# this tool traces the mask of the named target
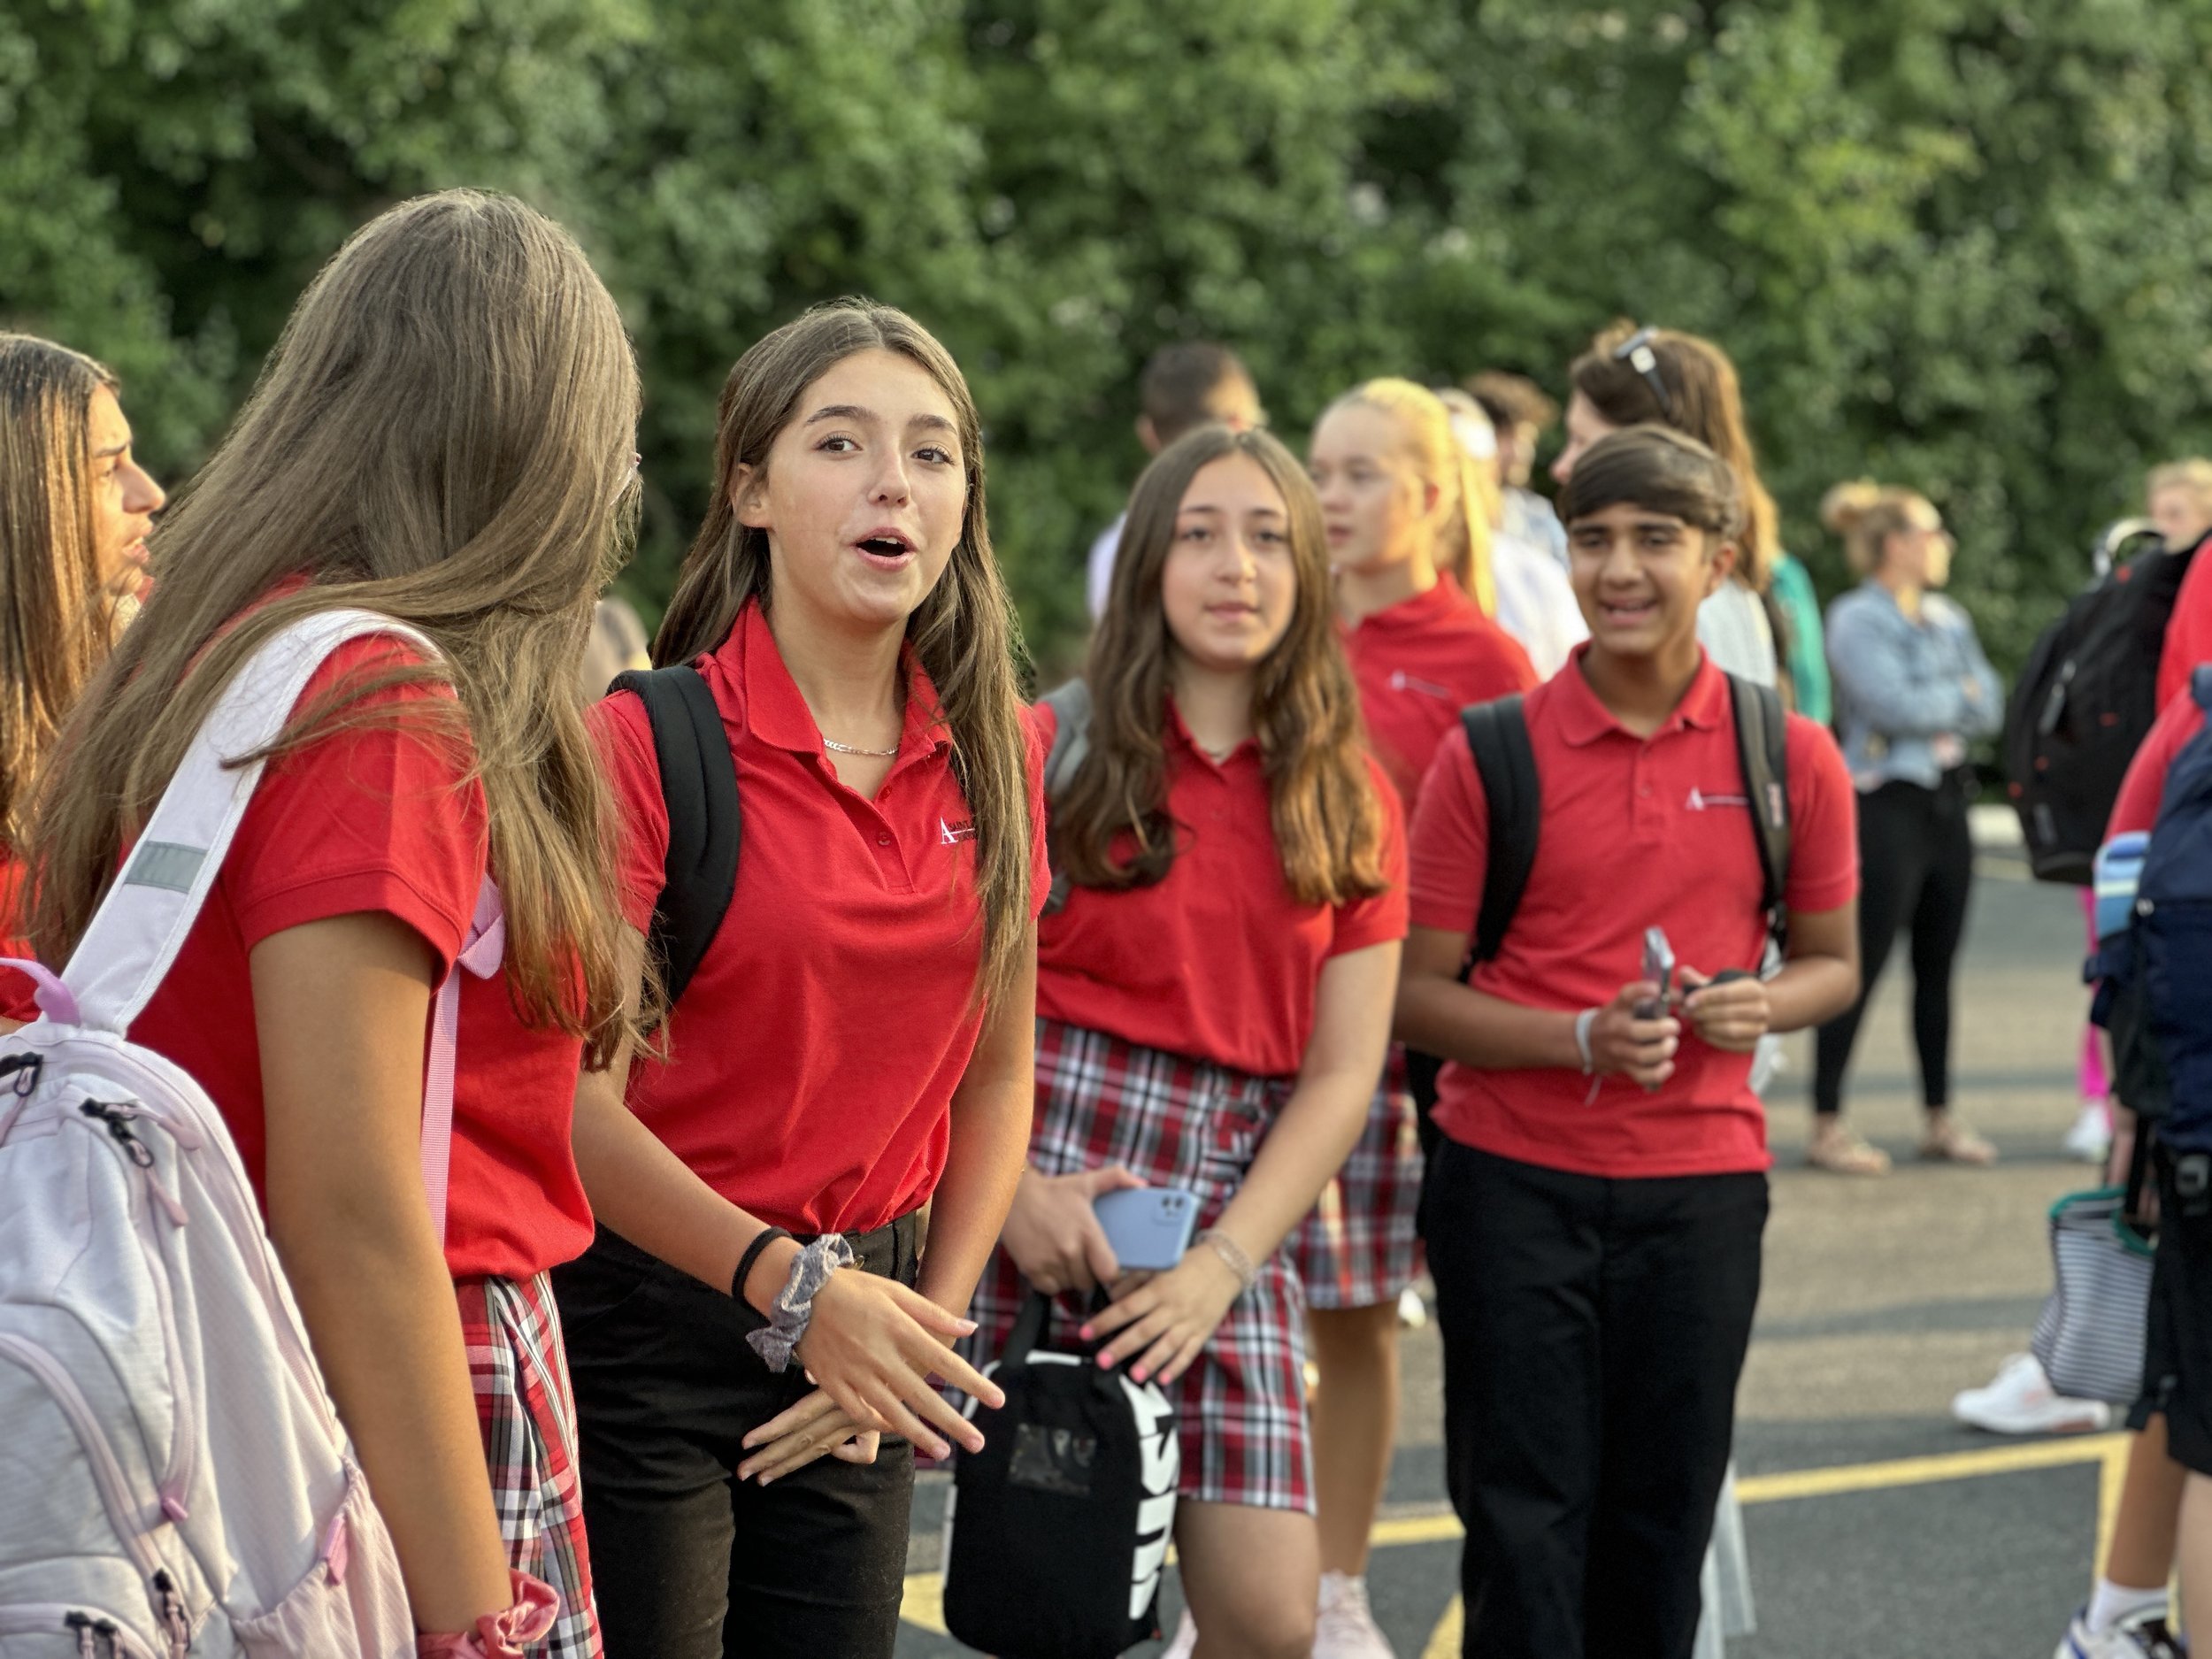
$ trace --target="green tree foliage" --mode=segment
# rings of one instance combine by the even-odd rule
[[[1245,353],[1279,426],[1296,442],[1331,394],[1365,374],[1519,367],[1553,386],[1593,329],[1619,314],[1710,333],[1736,355],[1789,539],[1832,590],[1846,579],[1814,513],[1827,484],[1865,473],[1922,485],[1944,505],[1962,541],[1958,589],[2009,659],[2080,579],[2094,527],[2132,506],[2147,464],[2212,444],[2212,289],[2198,275],[2212,232],[2212,0],[1629,1],[1602,8],[1534,0],[1257,0],[1194,9],[1142,0],[15,0],[0,20],[0,315],[98,352],[122,369],[150,455],[180,477],[208,453],[303,282],[353,224],[406,194],[461,181],[518,190],[576,229],[626,311],[645,369],[649,534],[631,585],[649,603],[664,595],[708,485],[715,396],[737,351],[810,301],[862,290],[914,310],[967,366],[988,424],[995,534],[1041,649],[1064,652],[1080,634],[1079,556],[1143,459],[1130,432],[1136,369],[1158,343],[1206,334]]]

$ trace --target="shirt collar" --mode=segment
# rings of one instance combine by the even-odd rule
[[[751,734],[773,746],[803,755],[825,756],[821,734],[810,710],[785,664],[757,600],[748,600],[727,639],[713,654],[714,661],[743,689],[747,726]],[[950,738],[933,682],[909,643],[902,645],[901,662],[906,676],[904,721],[900,741],[900,766],[949,746]]]
[[[1592,647],[1586,641],[1574,648],[1568,667],[1543,687],[1560,698],[1556,717],[1563,740],[1571,746],[1585,747],[1614,732],[1639,742],[1649,741],[1631,733],[1602,703],[1581,671],[1582,660]],[[1710,729],[1729,718],[1725,678],[1701,648],[1699,670],[1673,710],[1652,735],[1654,739],[1686,727]]]
[[[1352,626],[1347,632],[1379,632],[1423,628],[1438,620],[1451,617],[1466,603],[1451,575],[1439,572],[1439,580],[1426,590],[1369,614]]]
[[[1197,763],[1217,773],[1225,773],[1233,766],[1248,758],[1256,765],[1258,762],[1257,737],[1248,737],[1239,743],[1225,758],[1218,760],[1194,739],[1190,732],[1171,694],[1166,699],[1167,714],[1166,732],[1171,745],[1178,746]]]

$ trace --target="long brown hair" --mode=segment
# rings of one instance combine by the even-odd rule
[[[967,472],[964,527],[945,572],[907,622],[907,641],[935,689],[951,742],[951,761],[975,826],[976,885],[985,941],[979,983],[987,995],[1008,987],[1018,970],[1030,917],[1033,834],[1019,677],[1025,657],[1018,621],[988,538],[980,419],[964,376],[945,348],[907,313],[865,299],[849,298],[817,307],[757,342],[738,359],[727,379],[719,401],[714,500],[684,563],[653,648],[657,664],[685,663],[721,645],[748,600],[770,601],[771,557],[767,534],[738,521],[732,500],[739,467],[764,468],[775,439],[793,419],[806,389],[837,364],[863,350],[883,349],[902,356],[928,373],[951,403]]]
[[[623,1022],[611,875],[611,813],[575,681],[595,598],[620,552],[635,503],[628,480],[640,394],[634,357],[618,311],[572,238],[550,220],[509,197],[457,189],[403,203],[354,234],[308,288],[224,443],[155,534],[159,583],[65,729],[34,820],[35,941],[45,960],[65,960],[214,701],[250,655],[280,628],[331,607],[363,607],[417,628],[438,646],[437,661],[364,679],[298,714],[274,747],[285,750],[371,718],[357,704],[403,683],[449,682],[488,805],[491,856],[507,913],[506,978],[524,1017],[586,1038],[592,1064],[604,1064]]]
[[[92,486],[88,472],[90,405],[97,390],[119,391],[115,374],[88,357],[32,335],[0,333],[0,841],[13,849],[24,841],[23,810],[35,772],[113,640],[116,608],[101,579],[92,524]]]
[[[1746,521],[1740,541],[1736,575],[1756,592],[1766,591],[1780,549],[1778,510],[1760,479],[1743,409],[1740,381],[1732,362],[1717,344],[1694,334],[1658,328],[1644,331],[1654,361],[1653,373],[1666,390],[1665,401],[1630,359],[1616,354],[1639,332],[1633,323],[1623,319],[1595,336],[1588,350],[1571,365],[1570,380],[1606,421],[1618,427],[1650,423],[1671,427],[1705,444],[1732,469],[1742,497]]]
[[[1452,575],[1462,589],[1487,616],[1496,613],[1496,594],[1490,557],[1497,488],[1454,431],[1450,409],[1438,395],[1416,381],[1385,376],[1366,381],[1339,396],[1323,415],[1342,407],[1370,407],[1389,417],[1422,479],[1439,490],[1446,511],[1437,541],[1436,567]]]
[[[1085,671],[1094,699],[1089,751],[1049,818],[1055,862],[1077,885],[1116,890],[1164,879],[1176,855],[1178,827],[1168,813],[1166,727],[1175,649],[1162,600],[1162,583],[1183,500],[1198,472],[1218,459],[1242,454],[1260,465],[1284,498],[1296,577],[1296,603],[1289,628],[1254,672],[1252,719],[1271,795],[1271,819],[1285,879],[1302,902],[1336,904],[1386,888],[1380,844],[1385,814],[1375,791],[1354,683],[1339,643],[1320,508],[1306,471],[1280,442],[1264,431],[1233,432],[1218,426],[1199,428],[1161,452],[1134,486],[1107,603]],[[1135,846],[1126,863],[1117,858],[1113,843],[1125,831]]]

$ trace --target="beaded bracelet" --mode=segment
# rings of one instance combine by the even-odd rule
[[[1234,1240],[1217,1229],[1208,1228],[1198,1234],[1194,1242],[1207,1245],[1239,1280],[1240,1295],[1251,1289],[1257,1277],[1257,1269],[1249,1255]]]

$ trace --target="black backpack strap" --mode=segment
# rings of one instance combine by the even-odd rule
[[[742,818],[733,758],[719,710],[703,676],[687,664],[623,673],[611,683],[609,693],[628,691],[641,699],[651,726],[669,830],[662,889],[656,905],[648,941],[670,1007],[678,1000],[717,933],[733,895],[741,842]]]
[[[1067,681],[1041,699],[1056,715],[1055,733],[1043,770],[1043,793],[1048,805],[1062,797],[1088,754],[1093,712],[1093,697],[1087,681],[1079,678]],[[1067,876],[1055,870],[1045,909],[1047,914],[1056,913],[1065,906],[1071,885]]]
[[[1784,941],[1786,927],[1786,890],[1791,854],[1792,829],[1787,785],[1786,717],[1779,694],[1773,688],[1730,673],[1729,681],[1738,754],[1762,872],[1762,908],[1770,918],[1770,931],[1778,949]]]
[[[1025,1297],[999,1358],[1000,1379],[1025,1364],[1033,1349],[1044,1336],[1052,1306],[1052,1298],[1042,1292],[1032,1289]]]
[[[1488,807],[1488,852],[1483,892],[1463,981],[1476,963],[1495,958],[1526,889],[1536,854],[1541,815],[1540,788],[1521,695],[1516,695],[1463,708],[1460,717]]]

